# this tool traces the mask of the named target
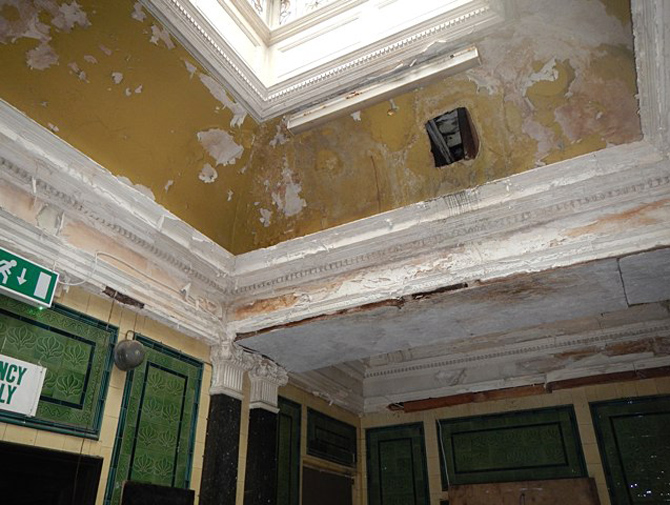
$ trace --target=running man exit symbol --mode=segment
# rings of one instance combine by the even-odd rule
[[[0,292],[6,295],[36,306],[51,307],[59,274],[10,251],[0,248]]]

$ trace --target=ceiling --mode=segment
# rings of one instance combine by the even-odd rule
[[[108,285],[147,303],[146,311],[153,317],[212,345],[231,338],[291,369],[294,382],[356,412],[372,411],[396,402],[668,364],[669,209],[667,141],[663,36],[649,28],[668,14],[659,2],[635,2],[638,60],[634,58],[630,5],[620,0],[571,0],[569,6],[549,0],[516,0],[508,20],[457,39],[478,49],[480,65],[295,135],[286,130],[286,118],[259,123],[252,119],[233,81],[225,81],[187,41],[199,34],[170,32],[138,2],[86,0],[75,2],[8,0],[0,10],[0,156],[0,243],[20,243],[23,253],[42,254],[69,278],[96,292]],[[477,157],[439,169],[434,166],[424,123],[456,107],[467,107],[481,144]],[[393,68],[402,62],[391,54],[379,61]],[[443,55],[451,43],[437,43],[432,50]]]
[[[301,381],[328,379],[330,396],[356,391],[367,401],[365,409],[384,407],[391,403],[490,388],[505,387],[547,382],[547,374],[564,368],[578,355],[581,375],[603,373],[613,363],[630,367],[641,359],[670,357],[670,248],[531,274],[521,274],[494,282],[470,282],[434,292],[420,293],[356,308],[351,311],[261,332],[239,341],[243,346],[268,356],[282,364]],[[626,336],[639,344],[603,360],[603,345],[609,340],[595,341],[582,336],[605,327],[611,332],[654,321],[662,325],[662,332],[655,327],[650,331]],[[465,381],[462,357],[476,355],[493,360],[501,356],[503,364],[488,365],[488,374],[468,368],[469,377]],[[561,360],[553,357],[566,351],[554,340],[567,337],[574,339],[580,335],[583,341],[570,341],[571,354]],[[657,337],[664,342],[641,353],[639,341]],[[522,357],[535,363],[536,367],[515,363]],[[444,362],[454,360],[462,366],[445,367]],[[531,350],[521,351],[524,346],[531,346]]]

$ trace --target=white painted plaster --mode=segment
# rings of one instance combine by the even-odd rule
[[[26,53],[26,65],[33,70],[43,70],[57,64],[59,60],[58,56],[50,45],[46,43],[42,43],[35,48]]]
[[[218,177],[218,173],[215,168],[208,163],[206,163],[201,170],[199,174],[199,179],[205,183],[213,183]]]
[[[269,227],[271,223],[272,211],[269,210],[264,208],[260,208],[259,211],[261,216],[259,220],[263,225],[265,227]]]
[[[141,3],[139,1],[134,4],[133,8],[133,12],[131,13],[131,17],[136,20],[142,22],[146,19],[146,13],[145,13]]]
[[[206,131],[202,131],[197,134],[198,140],[212,158],[214,158],[216,165],[225,165],[234,164],[243,154],[244,148],[236,143],[233,137],[226,131],[219,129],[211,129]]]
[[[187,60],[183,60],[184,62],[185,67],[190,76],[191,79],[194,75],[197,71],[197,67],[191,63]]]
[[[154,24],[151,28],[152,35],[150,39],[150,42],[156,45],[159,45],[159,42],[163,42],[166,48],[171,50],[175,48],[175,44],[173,42],[169,33],[166,28],[161,28]]]
[[[223,86],[211,77],[201,73],[199,77],[201,81],[210,92],[214,98],[233,113],[233,117],[230,123],[230,127],[237,127],[242,126],[246,117],[247,113],[246,109],[241,105],[229,98],[227,93]]]

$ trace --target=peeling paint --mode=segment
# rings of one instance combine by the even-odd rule
[[[134,184],[131,180],[124,176],[121,176],[117,178],[125,184],[135,189],[152,200],[155,200],[155,197],[151,189],[143,185],[139,184]]]
[[[79,80],[86,82],[88,82],[87,77],[87,75],[85,71],[81,70],[76,62],[70,62],[69,64],[68,62],[68,67],[72,72],[74,74],[77,76]]]
[[[260,208],[259,211],[261,215],[260,219],[259,220],[263,225],[265,227],[269,227],[271,223],[272,211],[269,210],[264,208]]]
[[[122,82],[124,77],[122,72],[112,72],[111,77],[113,81],[115,84],[119,84]]]
[[[132,18],[138,21],[143,22],[146,18],[146,14],[143,9],[142,5],[139,1],[134,3],[133,9],[134,9],[131,15]]]
[[[229,203],[232,199],[234,194],[232,190],[228,190],[227,195],[227,200]]]
[[[236,143],[233,137],[226,131],[219,129],[210,129],[210,130],[199,132],[197,135],[199,141],[205,149],[214,159],[216,165],[225,165],[234,164],[242,155],[244,148]]]
[[[26,63],[29,68],[33,70],[44,70],[53,65],[57,64],[59,60],[58,56],[50,45],[45,43],[43,43],[30,51],[25,55],[27,56]]]
[[[272,140],[268,143],[271,147],[275,147],[278,145],[282,145],[288,142],[289,138],[283,122],[279,122],[276,127],[276,133]]]
[[[361,111],[356,111],[351,114],[351,118],[352,117],[354,121],[360,122],[361,120]]]
[[[213,183],[218,177],[218,173],[215,168],[208,163],[206,163],[203,167],[199,174],[199,179],[205,183]]]
[[[92,55],[88,54],[83,57],[86,62],[92,64],[97,64],[98,62],[97,58],[96,58]]]
[[[190,76],[191,79],[197,71],[197,67],[191,63],[187,60],[184,60],[184,64]]]
[[[220,102],[225,107],[229,109],[233,113],[233,117],[230,123],[230,127],[237,127],[242,126],[247,115],[246,111],[242,105],[238,104],[229,98],[225,89],[216,80],[209,76],[204,74],[199,75],[200,80],[210,92],[214,98]]]
[[[159,45],[159,42],[164,42],[163,43],[167,49],[174,49],[175,46],[167,29],[161,28],[154,24],[151,27],[152,35],[150,39],[150,42],[156,45]]]
[[[302,189],[300,184],[293,182],[292,178],[292,174],[286,167],[282,173],[284,178],[284,185],[277,191],[271,194],[273,202],[277,207],[283,213],[285,217],[291,217],[300,213],[307,204],[305,200],[299,196]]]
[[[164,187],[164,191],[167,193],[174,183],[174,180],[171,179],[167,181]]]
[[[72,30],[75,26],[88,27],[90,24],[86,12],[83,11],[76,1],[74,1],[69,4],[65,3],[60,5],[51,22],[55,27],[63,31],[68,32]],[[47,2],[52,4],[55,2]]]

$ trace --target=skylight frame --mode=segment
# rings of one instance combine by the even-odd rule
[[[394,24],[404,23],[405,17],[390,17],[387,12],[403,10],[402,4],[410,0],[337,0],[275,30],[271,30],[246,0],[140,0],[227,90],[243,105],[255,120],[263,121],[312,106],[336,96],[351,92],[364,83],[379,82],[420,65],[428,64],[424,49],[439,41],[441,54],[431,53],[433,58],[465,46],[508,18],[512,0],[447,0],[422,4],[425,13],[434,12],[430,16],[398,31],[383,31]],[[317,60],[285,78],[276,78],[275,70],[279,49],[312,42],[320,36],[317,32],[330,33],[319,28],[346,18],[363,19],[363,11],[371,9],[379,9],[378,19],[386,17],[392,24],[378,29],[378,37],[370,41],[361,36],[356,46],[329,59]],[[322,55],[318,50],[312,50],[311,55]],[[412,9],[413,17],[417,19],[416,9]],[[368,33],[362,24],[361,33]],[[392,11],[381,11],[389,6]]]

